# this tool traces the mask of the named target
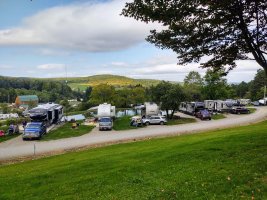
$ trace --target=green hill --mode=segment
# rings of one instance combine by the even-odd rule
[[[145,86],[143,87],[148,87],[152,85],[157,85],[160,81],[161,80],[147,79],[135,79],[123,76],[113,75],[93,75],[95,76],[81,77],[71,77],[67,78],[69,86],[73,89],[78,89],[84,90],[86,87],[91,86],[95,86],[101,84],[107,84],[112,85],[116,87],[122,87],[132,85],[137,85],[139,84]],[[66,78],[52,78],[52,80],[66,80]]]

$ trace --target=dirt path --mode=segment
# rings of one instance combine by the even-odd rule
[[[172,135],[190,134],[202,131],[220,129],[228,127],[233,127],[257,122],[262,121],[267,118],[267,107],[259,107],[256,112],[248,115],[230,115],[227,118],[219,120],[203,121],[199,121],[195,123],[181,125],[169,126],[150,126],[146,128],[140,129],[136,129],[124,131],[113,131],[99,132],[96,127],[90,134],[86,134],[82,136],[51,141],[45,141],[41,142],[33,141],[24,141],[19,137],[6,142],[0,143],[0,161],[15,159],[21,157],[34,155],[34,145],[35,147],[35,155],[54,154],[68,150],[99,145],[124,142],[125,141],[136,140],[154,137],[162,137]]]

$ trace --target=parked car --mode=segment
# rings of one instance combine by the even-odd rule
[[[201,110],[195,114],[196,117],[201,119],[202,120],[206,119],[211,120],[211,115],[209,111],[205,109],[206,110]]]
[[[41,139],[41,138],[45,133],[46,135],[47,129],[45,123],[41,122],[31,122],[27,124],[25,128],[22,136],[23,140],[32,139]]]
[[[233,110],[229,111],[233,114],[246,114],[250,113],[250,110],[244,107],[235,107],[231,109]]]
[[[167,123],[167,121],[165,117],[163,116],[149,116],[151,117],[147,117],[142,119],[142,123],[146,125],[154,124],[158,124],[163,125]]]
[[[113,124],[112,118],[110,117],[102,117],[100,118],[99,119],[99,128],[100,132],[102,130],[112,130]]]

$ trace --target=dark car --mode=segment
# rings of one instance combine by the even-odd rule
[[[211,115],[209,111],[207,110],[201,110],[195,114],[196,117],[201,119],[202,120],[206,119],[211,120]]]
[[[230,112],[233,114],[246,114],[250,113],[250,110],[244,107],[236,107],[232,108]]]
[[[32,122],[27,124],[24,130],[24,132],[22,136],[23,140],[32,139],[41,139],[41,137],[45,134],[46,134],[47,131],[46,126],[44,123],[40,122]]]

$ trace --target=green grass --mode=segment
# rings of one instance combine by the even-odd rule
[[[216,120],[223,119],[227,117],[223,114],[219,113],[217,114],[215,114],[211,116],[211,119]]]
[[[71,123],[67,123],[62,126],[56,129],[49,132],[45,135],[43,136],[42,140],[54,140],[64,138],[75,137],[83,135],[90,132],[94,127],[94,126],[81,125],[74,129],[71,128],[72,124]]]
[[[0,143],[14,138],[20,136],[17,134],[13,135],[7,135],[0,137]]]
[[[250,112],[250,114],[255,112],[257,109],[255,108],[248,108],[248,109]]]
[[[175,119],[169,120],[167,121],[167,125],[176,125],[183,124],[192,123],[196,122],[196,119],[192,118],[181,118],[179,119]]]
[[[140,127],[131,126],[130,124],[131,120],[131,116],[125,116],[118,118],[114,120],[113,125],[113,129],[118,131],[122,130],[126,130],[133,129],[142,128]]]
[[[258,124],[247,126],[192,135],[150,140],[126,144],[114,145],[102,148],[93,149],[24,162],[0,167],[0,199],[37,199],[145,199],[197,199],[252,199],[252,195],[257,199],[267,199],[267,121]]]

